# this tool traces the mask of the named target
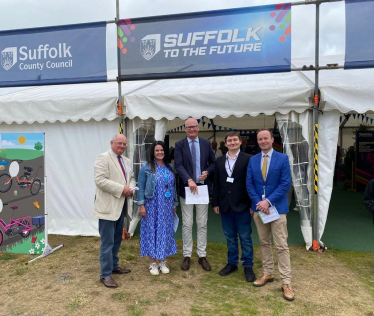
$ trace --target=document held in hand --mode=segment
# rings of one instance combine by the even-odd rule
[[[260,211],[258,211],[260,217],[263,223],[266,224],[274,221],[280,219],[280,216],[275,206],[271,206],[273,207],[269,207],[270,214],[268,215]]]
[[[186,195],[185,203],[188,204],[209,204],[209,198],[208,189],[207,185],[200,185],[202,186],[198,186],[198,194],[192,194],[189,187],[185,187],[185,197]]]

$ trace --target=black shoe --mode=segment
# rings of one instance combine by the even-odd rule
[[[211,267],[209,263],[206,258],[207,257],[200,257],[198,261],[198,262],[202,267],[205,271],[211,271]]]
[[[252,267],[244,267],[244,271],[247,283],[248,282],[254,282],[256,278],[255,275],[254,271],[253,271]]]
[[[222,276],[226,276],[230,275],[233,272],[238,270],[238,267],[237,266],[233,264],[227,263],[227,265],[218,273]]]
[[[181,270],[185,271],[189,270],[190,266],[190,257],[184,257],[184,259],[181,266]]]

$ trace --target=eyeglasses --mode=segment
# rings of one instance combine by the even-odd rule
[[[193,129],[197,129],[198,127],[198,125],[194,125],[196,126],[186,126],[185,129],[189,130]]]
[[[116,144],[120,146],[127,146],[127,143],[119,142],[117,142],[115,141]]]

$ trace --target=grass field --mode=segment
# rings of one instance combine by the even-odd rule
[[[35,150],[31,149],[18,149],[20,148],[15,149],[11,149],[7,148],[9,149],[3,149],[1,154],[0,156],[1,158],[5,158],[9,160],[19,159],[24,160],[31,160],[40,157],[44,155],[44,151]]]
[[[226,246],[222,243],[208,243],[208,258],[212,266],[212,272],[203,271],[198,264],[196,255],[193,256],[191,270],[184,272],[179,269],[183,257],[181,253],[167,259],[172,271],[169,275],[151,276],[148,271],[148,260],[139,256],[139,238],[123,242],[120,252],[120,265],[129,268],[133,271],[127,275],[113,276],[120,285],[118,289],[107,289],[99,281],[99,238],[91,237],[72,237],[51,235],[48,240],[53,248],[62,243],[64,247],[47,257],[36,261],[26,266],[25,262],[34,257],[28,255],[0,254],[0,280],[2,287],[0,306],[0,315],[126,315],[131,316],[154,315],[275,315],[355,315],[374,316],[374,253],[344,251],[331,249],[322,254],[307,252],[303,246],[290,246],[294,291],[297,298],[292,302],[287,302],[282,297],[278,272],[275,281],[261,288],[256,288],[250,283],[245,282],[243,270],[241,269],[227,277],[219,277],[218,272],[226,263]],[[262,273],[259,247],[255,246],[254,270],[258,276]],[[181,241],[177,239],[178,249],[182,248]]]

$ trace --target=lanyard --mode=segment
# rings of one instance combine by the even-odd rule
[[[234,165],[233,163],[232,170],[230,164],[229,159],[227,156],[226,159],[228,166],[229,170],[232,176],[232,174],[237,160],[236,158]]]
[[[164,165],[164,180],[166,189],[168,189],[168,178],[166,165]]]
[[[166,165],[164,165],[164,178],[166,191],[165,193],[165,197],[168,198],[172,197],[172,196],[168,188],[168,178]]]

